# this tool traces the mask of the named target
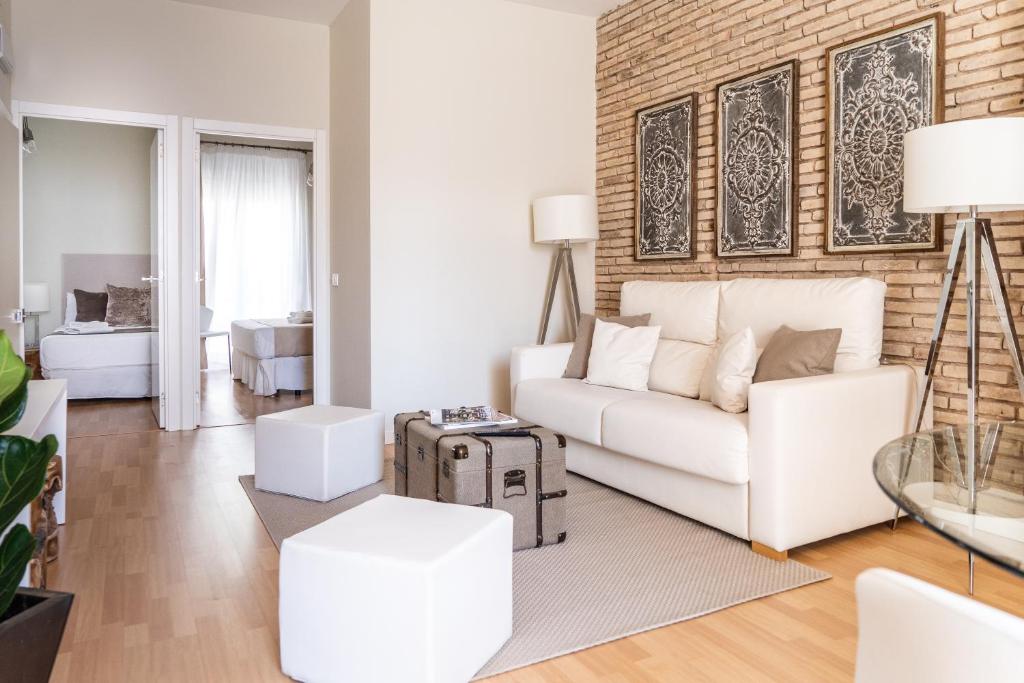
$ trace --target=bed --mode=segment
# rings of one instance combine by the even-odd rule
[[[244,319],[231,322],[232,370],[234,379],[242,381],[254,394],[262,396],[274,395],[280,390],[306,391],[313,388],[313,324],[293,324],[284,319]]]
[[[69,334],[59,331],[47,335],[40,342],[40,365],[43,376],[48,379],[67,379],[69,399],[128,398],[144,398],[152,396],[153,354],[156,332],[149,328],[114,328],[113,332]],[[105,290],[107,284],[135,287],[140,286],[141,278],[150,272],[150,256],[144,255],[63,254],[62,259],[62,292],[71,292],[75,289],[96,292]],[[66,296],[62,295],[62,319],[66,314]]]

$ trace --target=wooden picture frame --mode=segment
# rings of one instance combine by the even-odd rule
[[[935,13],[842,43],[826,50],[826,83],[825,252],[830,254],[943,250],[942,215],[906,214],[902,209],[903,187],[903,137],[908,130],[943,122],[944,109],[944,15]]]
[[[694,92],[684,96],[639,110],[636,114],[636,138],[634,254],[637,260],[676,259],[693,258],[696,254],[694,241],[696,217],[696,159],[697,97]]]
[[[799,61],[790,60],[720,83],[716,89],[716,255],[721,258],[794,255],[798,230],[798,171]]]

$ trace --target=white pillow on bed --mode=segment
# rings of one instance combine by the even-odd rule
[[[66,304],[64,320],[64,325],[69,325],[72,323],[76,322],[77,316],[77,306],[76,299],[73,293],[69,292],[66,295]]]

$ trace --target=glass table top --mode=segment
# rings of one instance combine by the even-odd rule
[[[874,475],[882,490],[902,509],[929,528],[967,549],[1020,575],[1024,575],[1024,422],[993,422],[972,427],[965,425],[906,435],[885,445],[874,457]]]

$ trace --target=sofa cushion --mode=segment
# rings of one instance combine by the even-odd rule
[[[772,381],[829,374],[833,373],[838,344],[843,330],[836,328],[832,329],[805,331],[797,331],[783,325],[773,336],[758,360],[753,382]]]
[[[536,378],[522,381],[516,386],[514,412],[518,418],[541,425],[569,437],[595,445],[601,445],[602,435],[602,414],[608,406],[624,400],[636,400],[644,403],[648,397],[668,397],[654,392],[636,392],[588,384],[581,380],[558,378]]]
[[[650,369],[648,389],[680,396],[695,398],[699,395],[701,376],[712,355],[713,347],[684,341],[660,339]]]
[[[764,348],[774,333],[783,325],[800,330],[842,328],[835,365],[835,373],[878,367],[881,351],[886,283],[868,278],[842,278],[837,279],[804,279],[784,280],[762,279],[739,279],[724,284],[721,293],[718,334],[720,339],[726,339],[748,325],[753,331],[758,348]]]
[[[712,346],[716,342],[719,301],[719,292],[723,283],[716,281],[680,282],[646,281],[633,281],[622,284],[620,309],[621,315],[651,314],[650,325],[662,327],[661,338],[688,341]]]
[[[577,327],[577,334],[562,378],[582,379],[587,376],[590,355],[597,318],[593,315],[583,313]],[[650,317],[648,314],[633,316],[601,317],[600,320],[619,324],[629,327],[648,326]]]
[[[727,413],[706,402],[650,392],[647,396],[658,396],[659,400],[636,400],[615,402],[605,409],[603,423],[604,447],[636,458],[731,484],[743,484],[749,481],[747,415]]]

